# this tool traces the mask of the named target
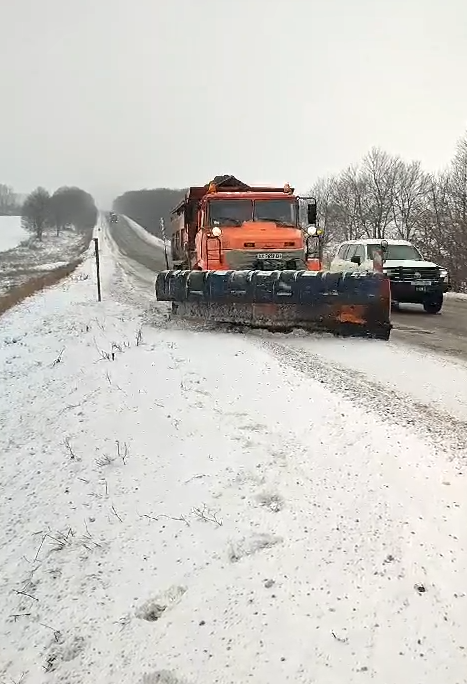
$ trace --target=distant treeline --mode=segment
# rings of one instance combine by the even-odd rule
[[[160,219],[163,218],[165,223],[167,235],[171,236],[171,228],[170,215],[172,210],[183,198],[187,189],[179,189],[157,188],[155,189],[146,189],[130,191],[124,193],[115,199],[113,203],[113,209],[116,213],[123,214],[135,221],[152,234],[161,237],[160,230]]]

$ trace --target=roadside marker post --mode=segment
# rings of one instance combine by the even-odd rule
[[[161,216],[160,221],[160,229],[164,244],[164,250],[166,266],[166,269],[169,270],[169,262],[167,250],[167,242],[165,228],[164,220]]]
[[[98,302],[102,302],[101,290],[100,269],[99,246],[99,238],[93,238],[94,242],[95,252],[96,270],[97,278],[97,294]]]

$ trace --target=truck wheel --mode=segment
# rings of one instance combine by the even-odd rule
[[[443,304],[443,295],[441,295],[434,297],[431,299],[424,302],[423,305],[425,312],[432,314],[436,314],[440,312],[442,308]]]

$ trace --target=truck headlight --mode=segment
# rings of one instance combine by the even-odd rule
[[[442,279],[446,279],[448,276],[448,271],[445,269],[440,269],[440,278]]]
[[[211,232],[214,237],[220,237],[222,233],[221,228],[217,226],[213,227]]]

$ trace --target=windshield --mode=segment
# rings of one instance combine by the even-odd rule
[[[287,225],[296,226],[296,206],[295,201],[278,199],[260,200],[235,199],[233,200],[213,200],[209,202],[208,207],[209,225],[236,225],[240,226],[244,221],[269,221]]]
[[[237,200],[217,200],[209,202],[209,224],[212,225],[241,225],[243,222],[252,220],[253,208],[253,202],[250,200],[239,199]]]
[[[404,245],[390,244],[384,255],[385,260],[412,260],[419,261],[424,260],[416,248],[411,245]],[[367,246],[369,259],[373,259],[376,251],[381,247],[377,244]]]
[[[296,226],[296,203],[289,200],[276,199],[278,200],[256,200],[254,210],[254,220],[259,221],[273,221],[279,223]]]

